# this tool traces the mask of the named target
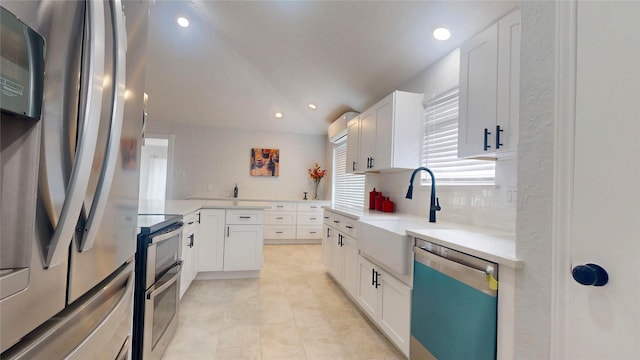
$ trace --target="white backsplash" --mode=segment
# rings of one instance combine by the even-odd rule
[[[499,163],[496,172],[496,177],[501,179],[501,185],[487,186],[458,186],[436,185],[436,194],[439,199],[442,210],[436,213],[437,220],[515,233],[516,211],[516,202],[515,171],[510,167],[515,167],[509,162]],[[369,193],[374,187],[395,202],[396,212],[400,213],[428,218],[431,186],[419,186],[419,180],[417,175],[414,184],[413,200],[405,199],[412,170],[380,174],[368,174],[366,178],[365,197],[365,208],[369,206]]]

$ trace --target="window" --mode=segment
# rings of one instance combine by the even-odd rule
[[[425,126],[422,150],[422,165],[431,169],[435,175],[439,184],[456,185],[493,185],[495,181],[495,161],[464,159],[457,158],[458,125],[458,114],[459,94],[458,87],[450,90],[438,95],[428,102],[425,109]],[[422,173],[422,184],[430,184],[431,182],[426,173]]]
[[[349,174],[345,173],[346,164],[347,142],[343,142],[335,146],[333,152],[333,176],[332,205],[336,207],[342,207],[362,210],[364,206],[365,175]]]

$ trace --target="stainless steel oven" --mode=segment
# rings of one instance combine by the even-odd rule
[[[141,226],[141,232],[138,238],[138,250],[136,254],[137,266],[136,292],[134,300],[134,330],[133,359],[160,359],[174,334],[177,329],[180,281],[180,276],[182,268],[180,257],[183,227],[180,216],[152,215],[139,215],[139,222],[149,226]]]

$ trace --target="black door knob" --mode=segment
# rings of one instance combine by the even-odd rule
[[[590,286],[603,286],[607,284],[608,280],[608,274],[606,270],[599,265],[590,263],[585,265],[578,265],[572,269],[572,275],[575,281],[583,285]]]

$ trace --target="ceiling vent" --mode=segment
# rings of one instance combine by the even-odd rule
[[[343,141],[347,134],[347,122],[360,114],[356,112],[347,112],[334,121],[328,128],[328,135],[330,143],[337,143]]]

